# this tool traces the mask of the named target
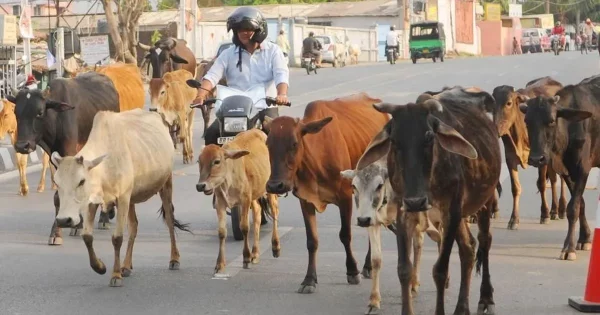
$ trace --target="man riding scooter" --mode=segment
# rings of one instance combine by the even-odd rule
[[[559,21],[555,23],[555,27],[552,30],[552,31],[551,35],[554,37],[558,37],[559,41],[559,45],[560,49],[564,49],[565,45],[565,38],[566,40],[565,34],[565,30],[560,21]]]
[[[385,51],[387,52],[388,48],[393,48],[397,57],[399,54],[399,35],[395,30],[395,26],[391,25],[393,26],[390,26],[390,31],[387,35],[386,38],[386,42]]]
[[[323,49],[321,44],[314,36],[314,32],[310,31],[308,37],[303,40],[302,53],[302,58],[315,58],[315,64],[317,68],[321,68],[321,50]]]

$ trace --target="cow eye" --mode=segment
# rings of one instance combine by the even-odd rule
[[[161,95],[164,95],[166,91],[162,90],[164,91],[161,91]]]
[[[43,112],[40,112],[35,116],[39,118],[43,116]]]
[[[377,186],[376,191],[380,191],[382,189],[383,185],[382,183],[381,183]]]
[[[506,103],[507,108],[508,107],[512,106],[513,102],[511,101],[510,101]]]
[[[78,187],[79,187],[83,186],[85,182],[85,179],[83,179],[79,182]]]
[[[219,165],[221,161],[219,160],[214,160],[213,163],[213,165]]]
[[[354,192],[355,191],[357,190],[357,189],[355,185],[353,183],[351,186]]]

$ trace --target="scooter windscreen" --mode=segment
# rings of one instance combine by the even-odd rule
[[[268,108],[268,106],[264,99],[266,97],[265,86],[263,85],[256,85],[252,87],[246,91],[242,91],[231,87],[221,85],[217,85],[216,92],[216,98],[217,100],[214,105],[215,111],[216,113],[219,112],[224,100],[229,97],[234,96],[243,96],[245,97],[233,98],[241,100],[247,97],[252,103],[252,107],[253,111],[259,111],[263,109]],[[241,107],[245,105],[239,104]],[[226,103],[230,103],[227,100]],[[247,112],[246,114],[251,114]]]

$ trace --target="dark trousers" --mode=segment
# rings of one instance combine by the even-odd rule
[[[207,128],[205,136],[205,145],[213,144],[217,144],[217,140],[220,134],[219,125],[218,119],[215,119],[211,125]],[[264,110],[259,113],[259,118],[263,123],[265,115],[273,119],[279,116],[278,111],[278,107],[272,107]]]

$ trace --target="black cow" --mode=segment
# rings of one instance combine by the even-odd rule
[[[536,167],[543,166],[549,164],[564,179],[571,194],[571,198],[567,205],[568,232],[559,259],[568,260],[576,260],[576,250],[591,250],[591,234],[585,214],[585,204],[583,196],[589,173],[592,167],[600,167],[600,76],[593,76],[582,81],[578,84],[565,86],[552,97],[538,97],[527,99],[526,103],[520,104],[520,109],[525,115],[525,120],[530,140],[531,150],[528,163]],[[580,230],[579,237],[576,247],[574,241],[575,225],[580,218]]]
[[[107,76],[94,72],[88,72],[71,79],[58,78],[52,81],[48,92],[44,93],[38,90],[20,90],[16,96],[9,96],[8,100],[16,104],[15,111],[17,122],[17,141],[14,149],[19,153],[26,154],[33,152],[38,144],[49,155],[56,151],[62,156],[74,156],[83,146],[87,141],[92,125],[95,114],[99,111],[105,110],[119,112],[119,100],[117,92],[112,82]],[[48,244],[53,245],[62,245],[62,230],[53,223]],[[109,214],[101,212],[99,222],[99,228],[106,228],[110,218],[114,218],[114,209],[108,209]],[[59,205],[58,191],[54,196],[54,202],[56,213],[58,213]],[[81,226],[70,230],[70,235],[75,237],[78,233]]]
[[[483,275],[479,305],[479,311],[494,314],[493,290],[490,278],[488,256],[491,243],[490,225],[494,196],[501,170],[501,155],[496,128],[484,109],[490,106],[491,95],[470,89],[464,89],[452,97],[444,97],[444,91],[434,97],[428,94],[420,95],[416,104],[412,103],[405,106],[384,103],[375,105],[378,110],[392,115],[392,120],[373,140],[358,163],[357,171],[387,155],[387,163],[392,187],[402,201],[402,208],[408,212],[424,211],[434,206],[442,212],[445,225],[442,249],[433,270],[433,276],[437,289],[436,314],[444,314],[444,292],[447,280],[449,260],[454,241],[458,242],[461,265],[461,287],[455,314],[469,314],[469,291],[472,268],[477,257],[477,272],[483,264]],[[397,224],[398,274],[402,288],[402,315],[413,315],[413,310],[410,289],[412,266],[409,255],[408,236],[402,224]],[[479,234],[479,247],[475,256],[475,240],[468,228],[465,218],[478,212]],[[402,211],[398,211],[397,223],[403,221]],[[477,102],[480,106],[469,106]]]

